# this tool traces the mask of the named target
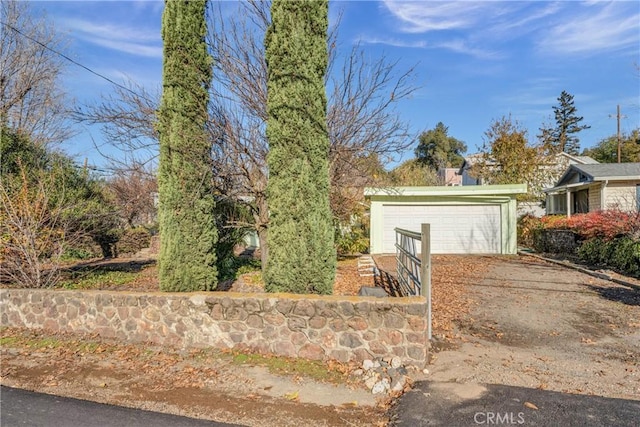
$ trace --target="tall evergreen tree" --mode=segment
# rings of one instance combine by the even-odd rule
[[[184,1],[165,0],[162,25],[162,36],[164,43],[163,90],[161,105],[159,110],[160,158],[158,179],[160,203],[159,208],[160,247],[159,268],[160,289],[166,291],[214,290],[217,285],[217,275],[215,251],[217,240],[211,158],[211,144],[205,132],[205,125],[207,121],[208,90],[212,76],[212,60],[205,43],[206,29],[205,16],[206,0]]]
[[[548,151],[553,152],[565,152],[569,154],[578,155],[580,150],[579,138],[575,135],[582,130],[590,128],[590,126],[579,124],[584,118],[576,115],[577,110],[574,104],[574,96],[563,90],[558,98],[559,105],[552,107],[554,112],[555,122],[555,127],[546,125],[541,128],[539,138]]]
[[[268,165],[269,169],[268,194],[270,219],[268,233],[269,255],[265,271],[266,290],[273,292],[332,294],[336,265],[332,219],[329,203],[329,165],[328,161],[329,143],[326,120],[326,98],[324,82],[328,59],[327,48],[328,0],[306,1],[273,0],[271,10],[272,22],[265,36],[266,57],[268,70],[267,135],[269,144]]]

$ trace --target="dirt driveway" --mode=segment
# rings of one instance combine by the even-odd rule
[[[462,313],[455,321],[454,340],[437,341],[430,371],[424,379],[438,382],[498,384],[572,393],[640,400],[640,291],[599,279],[583,273],[526,256],[512,257],[467,257],[466,261],[473,271],[482,271],[482,274],[469,277],[460,284],[470,303],[467,313]],[[436,258],[433,268],[438,268]]]

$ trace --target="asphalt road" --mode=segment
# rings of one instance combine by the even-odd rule
[[[640,401],[571,394],[503,385],[479,385],[425,382],[414,384],[415,388],[403,396],[395,410],[395,427],[453,426],[460,427],[490,425],[588,427],[636,427],[640,425]]]
[[[172,415],[109,405],[39,393],[1,386],[0,391],[0,426],[5,427],[23,426],[38,427],[145,427],[151,426],[158,427],[168,426],[173,427],[229,427],[238,425],[227,424]]]

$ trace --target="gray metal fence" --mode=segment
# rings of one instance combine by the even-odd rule
[[[397,273],[400,291],[403,296],[425,296],[427,300],[428,335],[430,340],[432,335],[431,326],[431,272],[430,239],[430,224],[422,224],[420,233],[399,228],[395,228],[396,237],[396,241],[395,245],[396,249]],[[421,246],[418,252],[418,242]]]

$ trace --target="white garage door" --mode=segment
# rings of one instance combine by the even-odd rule
[[[421,223],[431,223],[431,252],[438,254],[478,253],[501,253],[501,236],[500,205],[461,205],[441,206],[407,205],[384,205],[383,210],[383,249],[384,253],[395,253],[395,227],[420,232]]]

